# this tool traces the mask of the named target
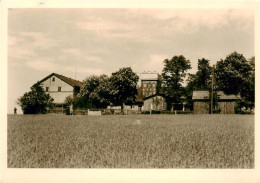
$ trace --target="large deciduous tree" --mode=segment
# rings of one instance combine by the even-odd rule
[[[137,95],[137,83],[139,78],[137,74],[133,72],[131,68],[129,67],[125,67],[127,68],[122,68],[120,69],[116,72],[112,73],[111,78],[110,76],[111,92],[110,90],[111,97],[111,101],[113,105],[121,105],[121,108],[123,108],[123,105],[126,104],[130,104],[134,103]]]
[[[83,84],[77,97],[77,99],[79,107],[86,107],[90,108],[92,107],[99,108],[103,108],[108,107],[106,106],[110,104],[109,85],[110,87],[109,81],[109,77],[105,75],[102,75],[98,76],[91,76],[87,78],[83,81]]]
[[[217,86],[219,90],[223,90],[226,94],[239,94],[245,102],[245,105],[249,105],[248,102],[254,102],[254,58],[252,58],[249,62],[242,54],[236,53],[238,52],[233,52],[224,59],[226,60],[221,60],[217,62],[216,67],[215,74],[216,72],[216,78]],[[249,106],[244,106],[247,107],[251,107]],[[250,104],[251,106],[252,108],[252,104]]]
[[[210,88],[211,78],[212,68],[209,64],[209,60],[203,58],[198,60],[198,71],[196,72],[196,76],[194,85],[194,89],[199,90],[209,90]]]
[[[187,81],[186,92],[187,101],[189,108],[192,108],[192,95],[193,91],[198,90],[210,90],[211,86],[211,78],[212,68],[209,64],[209,60],[203,58],[198,60],[198,64],[197,71],[195,74],[189,74]]]
[[[31,91],[27,92],[22,96],[18,99],[18,105],[20,105],[22,110],[24,114],[45,114],[47,111],[47,107],[52,107],[53,103],[52,105],[53,100],[50,96],[50,95],[45,93],[43,89],[40,85],[38,82],[31,87]]]
[[[190,61],[185,58],[185,57],[181,55],[179,56],[175,56],[171,59],[170,60],[166,59],[164,61],[164,67],[162,73],[162,89],[164,94],[169,98],[169,102],[172,103],[177,103],[181,102],[181,96],[183,95],[184,91],[182,84],[186,75],[187,70],[191,69]],[[170,107],[169,103],[167,106]]]

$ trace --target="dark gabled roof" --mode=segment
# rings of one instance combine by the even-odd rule
[[[193,91],[192,101],[193,100],[209,100],[209,91]],[[218,96],[217,100],[236,100],[240,99],[240,96],[238,95],[232,95],[234,94],[228,95],[226,94],[222,91],[217,91],[217,98]]]
[[[39,81],[40,83],[44,81],[53,76],[55,76],[62,80],[68,84],[74,87],[76,87],[74,86],[80,87],[82,86],[82,82],[81,82],[77,80],[72,79],[62,75],[54,73],[53,73],[49,75],[40,81]]]
[[[223,92],[223,91],[219,91],[217,92],[218,100],[236,100],[241,99],[240,95],[233,95],[235,94],[228,95]]]

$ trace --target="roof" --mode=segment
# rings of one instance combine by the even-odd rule
[[[157,81],[159,76],[159,74],[157,73],[141,73],[140,78],[141,81]]]
[[[162,94],[154,94],[147,97],[145,97],[144,96],[143,101],[153,97],[160,96],[165,98],[166,96]]]
[[[55,73],[53,73],[49,75],[40,81],[39,81],[40,83],[44,81],[53,76],[55,76],[67,83],[72,86],[75,87],[75,86],[80,87],[82,86],[82,82],[78,81],[79,80],[75,80],[71,78],[68,78],[68,77]]]
[[[192,100],[208,100],[209,98],[209,91],[193,91]]]
[[[192,101],[193,100],[209,100],[209,91],[193,91]],[[238,95],[232,95],[234,94],[228,95],[226,94],[222,91],[218,91],[217,94],[218,97],[217,100],[236,100],[240,99],[240,96]]]
[[[228,95],[226,94],[222,91],[218,91],[217,94],[219,100],[237,100],[241,98],[240,95],[233,95],[235,94]]]

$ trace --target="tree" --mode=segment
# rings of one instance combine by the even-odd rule
[[[198,65],[196,74],[189,74],[187,81],[186,91],[187,105],[190,107],[188,108],[192,108],[192,97],[193,91],[198,90],[210,90],[211,88],[211,76],[212,68],[209,64],[209,60],[203,58],[198,60]]]
[[[109,77],[105,75],[102,75],[98,76],[91,76],[85,79],[78,95],[78,105],[83,104],[87,107],[103,108],[108,107],[106,106],[110,104],[110,96],[109,91],[110,93],[110,88]]]
[[[203,58],[198,60],[198,70],[196,74],[196,80],[197,80],[194,87],[196,87],[193,89],[200,90],[208,90],[212,87],[210,85],[211,81],[211,78],[212,68],[209,64],[209,60]]]
[[[190,61],[185,58],[185,57],[181,55],[179,56],[174,56],[171,60],[165,59],[164,62],[164,67],[162,73],[162,89],[164,94],[168,97],[169,97],[169,102],[180,103],[181,101],[181,96],[183,95],[184,91],[182,84],[186,75],[187,70],[191,68]],[[168,103],[168,110],[170,106]]]
[[[43,89],[40,85],[38,82],[32,86],[30,92],[27,92],[22,96],[18,99],[18,105],[20,105],[24,114],[45,114],[47,111],[47,109],[45,108],[49,107],[51,108],[53,104],[52,105],[53,100],[50,96],[50,95],[45,93]]]
[[[243,96],[241,103],[241,107],[245,107],[246,109],[250,108],[250,109],[254,108],[255,104],[255,57],[253,57],[248,60],[248,64],[250,65],[250,70],[249,74],[247,78],[245,78],[245,86],[241,89],[242,91],[240,92],[244,94],[240,94]]]
[[[110,90],[111,97],[111,101],[113,104],[114,105],[121,105],[121,109],[123,109],[123,105],[126,104],[130,104],[134,103],[137,95],[137,83],[139,78],[136,73],[134,73],[130,67],[128,67],[124,68],[119,69],[119,71],[112,73],[112,76],[110,77],[111,91]]]
[[[239,94],[245,102],[247,106],[244,107],[249,108],[248,103],[249,101],[253,102],[255,97],[249,98],[253,95],[254,96],[254,58],[252,58],[249,62],[242,54],[236,53],[238,52],[233,52],[224,59],[226,60],[221,60],[217,62],[216,67],[215,74],[216,72],[216,79],[218,90],[222,90],[227,94]]]

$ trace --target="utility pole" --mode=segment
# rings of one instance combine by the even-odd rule
[[[211,94],[211,114],[213,114],[214,104],[214,91],[215,79],[214,66],[213,64],[212,71],[212,79]]]

